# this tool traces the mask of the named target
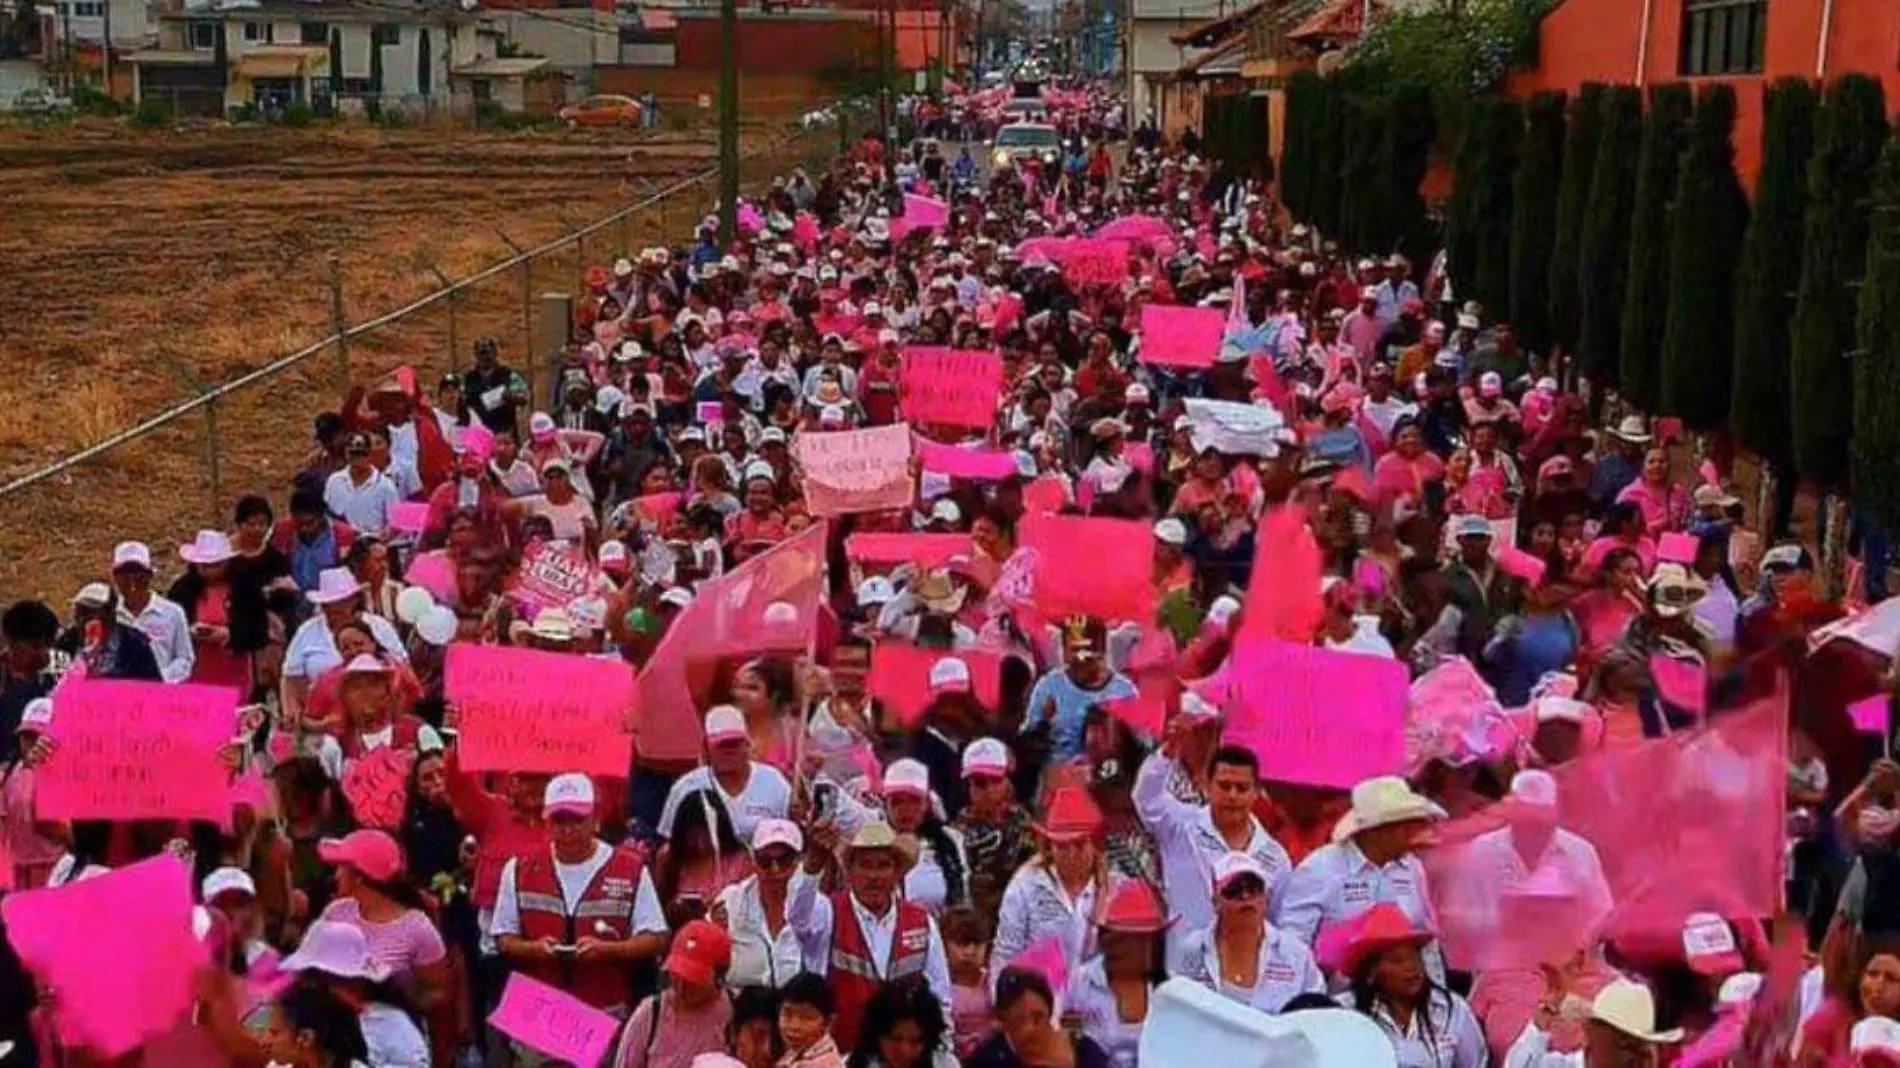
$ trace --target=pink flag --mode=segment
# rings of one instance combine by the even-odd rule
[[[1116,718],[1151,739],[1159,739],[1168,714],[1178,700],[1182,688],[1177,671],[1178,650],[1166,629],[1156,626],[1144,629],[1123,670],[1137,688],[1136,696],[1107,701],[1104,705]]]
[[[1140,360],[1149,364],[1195,368],[1208,368],[1213,366],[1223,340],[1226,325],[1224,314],[1218,309],[1155,304],[1145,304],[1142,309],[1140,327]]]
[[[1408,673],[1403,663],[1387,658],[1269,640],[1241,643],[1230,662],[1234,669],[1224,741],[1247,746],[1260,757],[1262,778],[1283,782],[1347,789],[1369,777],[1404,773]]]
[[[880,427],[824,433],[804,431],[793,438],[793,453],[804,474],[803,487],[809,511],[813,516],[831,516],[907,508],[915,490],[910,468],[911,436],[909,427],[902,423]]]
[[[666,527],[678,513],[683,501],[683,493],[676,491],[665,491],[637,497],[631,502],[634,510],[642,520],[662,529]]]
[[[995,352],[954,350],[949,348],[912,346],[904,351],[901,409],[907,421],[919,425],[937,424],[976,429],[989,429],[995,418],[1003,376],[1001,356]]]
[[[426,525],[429,508],[427,503],[422,501],[403,501],[394,505],[390,511],[389,520],[390,529],[400,533],[420,534]]]
[[[1000,481],[1020,475],[1014,454],[1006,451],[983,448],[972,449],[946,445],[920,438],[916,442],[916,451],[924,469],[952,477],[983,481]]]
[[[1034,598],[1038,610],[1045,619],[1058,619],[1073,614],[1093,616],[1107,621],[1131,620],[1145,625],[1153,621],[1157,596],[1153,580],[1153,535],[1148,523],[1140,521],[1031,513],[1021,521],[1022,546],[1035,551]]]
[[[695,421],[702,424],[710,425],[724,423],[724,404],[720,401],[702,401],[695,404]]]
[[[1699,541],[1694,535],[1674,531],[1662,533],[1658,543],[1657,560],[1688,565],[1693,563],[1699,548]]]
[[[1541,582],[1547,568],[1547,561],[1531,553],[1509,545],[1503,545],[1493,554],[1498,564],[1506,573],[1523,580],[1533,586]]]
[[[968,534],[863,533],[850,535],[844,542],[847,559],[864,564],[885,565],[912,562],[923,568],[936,568],[955,557],[970,557],[974,552],[974,542]]]
[[[53,733],[58,744],[35,780],[35,805],[38,818],[51,820],[176,818],[223,821],[231,810],[228,789],[232,776],[218,755],[220,748],[236,737],[238,692],[226,686],[89,680],[60,689]]]
[[[935,695],[929,684],[930,671],[940,660],[958,658],[969,668],[973,698],[986,709],[997,710],[1000,694],[1001,655],[995,652],[968,650],[956,652],[921,647],[905,642],[886,640],[874,643],[866,686],[867,692],[895,714],[906,729],[918,726]]]
[[[485,463],[493,457],[496,441],[496,435],[484,425],[476,421],[461,430],[461,444],[464,451]]]
[[[657,760],[692,759],[701,753],[700,702],[694,695],[689,669],[694,662],[761,652],[803,652],[817,623],[825,586],[826,523],[822,521],[723,575],[700,585],[694,600],[672,624],[639,675],[640,707],[637,732],[641,756]]]
[[[1272,638],[1299,643],[1309,642],[1317,631],[1325,613],[1320,593],[1323,564],[1321,554],[1302,509],[1285,505],[1266,516],[1257,528],[1255,556],[1241,632],[1241,638]]]
[[[1857,731],[1878,736],[1886,735],[1892,695],[1881,693],[1857,701],[1849,705],[1847,710],[1850,720]]]
[[[631,667],[621,662],[553,652],[458,642],[449,646],[444,674],[445,696],[460,715],[460,766],[470,771],[580,772],[608,778],[627,778],[631,768],[631,739],[626,727],[635,714],[639,696]]]
[[[1698,474],[1703,483],[1720,487],[1720,474],[1714,462],[1709,459],[1704,459],[1698,467]]]
[[[198,972],[208,963],[206,951],[192,934],[192,872],[184,862],[166,853],[95,877],[56,888],[12,893],[0,901],[8,936],[25,967],[51,995],[57,1007],[51,1019],[61,1043],[113,1061],[184,1020],[192,1005]]]
[[[1659,696],[1668,703],[1701,716],[1707,712],[1708,674],[1706,667],[1700,662],[1681,660],[1658,654],[1651,656],[1649,663]]]
[[[1052,475],[1038,478],[1025,487],[1022,493],[1026,512],[1052,514],[1060,511],[1068,501],[1068,489],[1060,477]]]
[[[509,593],[517,602],[534,612],[555,608],[564,608],[576,599],[589,595],[599,588],[601,572],[582,550],[554,542],[536,542],[523,551],[516,585]]]
[[[1178,239],[1172,226],[1163,219],[1147,215],[1131,215],[1119,218],[1097,230],[1095,236],[1102,239],[1117,239],[1146,244],[1162,257],[1172,256],[1178,246]]]
[[[343,775],[342,788],[350,809],[360,825],[394,832],[401,827],[409,796],[409,778],[416,760],[416,752],[386,746],[352,762]]]
[[[590,1066],[600,1065],[620,1026],[615,1018],[558,989],[516,972],[510,975],[499,1002],[488,1021],[493,1027],[533,1050],[566,1064]]]

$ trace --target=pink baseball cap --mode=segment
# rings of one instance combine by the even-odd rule
[[[550,816],[559,813],[587,816],[595,812],[596,796],[592,781],[586,775],[578,773],[567,773],[551,778],[544,792],[543,815]]]
[[[994,738],[981,738],[969,743],[962,754],[961,773],[964,778],[980,775],[1005,776],[1009,773],[1011,766],[1010,752],[1003,742]]]
[[[795,852],[802,852],[804,845],[803,835],[797,824],[789,820],[776,818],[769,818],[760,821],[754,831],[751,846],[753,852],[758,853],[774,846],[784,846]]]
[[[915,759],[903,758],[892,762],[883,775],[882,790],[886,797],[896,794],[909,794],[928,798],[930,793],[929,774],[925,765]]]
[[[353,831],[340,839],[323,839],[319,844],[318,855],[323,862],[334,865],[353,867],[365,877],[378,882],[388,882],[398,877],[404,868],[401,849],[395,839],[385,832],[371,829]]]
[[[930,669],[928,682],[930,692],[934,695],[949,693],[968,693],[971,689],[971,675],[968,665],[962,659],[952,656],[939,659]]]
[[[709,711],[704,722],[704,732],[708,745],[714,745],[746,739],[749,735],[743,715],[736,707],[729,705],[718,705]]]
[[[1732,930],[1726,920],[1714,913],[1703,912],[1690,915],[1685,922],[1682,937],[1684,954],[1690,969],[1699,975],[1730,975],[1744,970],[1745,964]]]

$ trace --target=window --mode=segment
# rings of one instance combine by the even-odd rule
[[[372,84],[369,78],[347,78],[343,79],[341,90],[342,94],[354,96],[369,95],[372,91]]]
[[[69,5],[71,17],[80,19],[95,18],[102,18],[104,13],[103,3],[99,0],[75,0]]]
[[[193,21],[188,24],[188,39],[192,50],[209,51],[216,48],[217,27],[215,23],[207,21]]]
[[[1681,73],[1685,76],[1709,76],[1762,73],[1763,67],[1768,0],[1686,0],[1682,39]]]
[[[389,46],[398,44],[400,40],[400,26],[393,23],[378,23],[373,28],[373,44],[377,46]]]
[[[271,43],[274,37],[272,23],[245,22],[243,26],[243,34],[245,42],[260,43]]]
[[[303,22],[299,24],[300,43],[306,45],[327,45],[329,41],[329,30],[327,24],[319,22]]]

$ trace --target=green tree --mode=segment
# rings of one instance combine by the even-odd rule
[[[1387,252],[1396,247],[1415,263],[1428,262],[1439,241],[1435,226],[1429,218],[1421,192],[1436,136],[1436,124],[1430,95],[1422,89],[1398,89],[1388,99],[1389,117],[1387,125],[1389,164],[1384,171],[1390,183],[1384,199],[1388,205],[1390,230],[1378,247]]]
[[[1578,281],[1579,295],[1579,324],[1577,354],[1580,369],[1599,385],[1615,382],[1618,370],[1617,348],[1629,260],[1629,247],[1635,187],[1635,162],[1641,137],[1642,103],[1640,91],[1633,87],[1618,86],[1608,90],[1603,128],[1597,150],[1579,243]]]
[[[1687,85],[1674,83],[1652,87],[1638,154],[1628,276],[1621,310],[1619,393],[1643,411],[1660,412],[1660,352],[1669,291],[1671,219],[1684,136],[1694,101]]]
[[[1711,84],[1699,92],[1678,179],[1672,222],[1666,319],[1661,348],[1661,410],[1680,416],[1689,428],[1708,431],[1721,427],[1729,411],[1735,271],[1750,208],[1736,172],[1732,139],[1736,109],[1735,90],[1726,84]]]
[[[1505,311],[1523,343],[1536,351],[1547,351],[1551,341],[1547,294],[1549,259],[1557,224],[1559,183],[1565,137],[1565,95],[1559,91],[1535,94],[1526,106],[1526,126],[1512,182],[1512,209],[1509,272],[1509,300]]]
[[[1848,443],[1852,430],[1854,376],[1848,357],[1854,327],[1855,291],[1866,255],[1870,177],[1887,134],[1884,96],[1879,81],[1866,75],[1847,75],[1829,87],[1819,112],[1801,249],[1801,275],[1796,297],[1792,341],[1792,431],[1797,471],[1832,488],[1848,473]]]
[[[1852,454],[1853,486],[1857,501],[1865,503],[1885,530],[1900,529],[1900,138],[1888,139],[1874,176],[1870,229],[1864,281],[1858,295],[1857,348],[1853,364],[1854,390]]]
[[[1340,227],[1343,194],[1341,182],[1345,151],[1344,126],[1347,120],[1344,95],[1336,79],[1324,79],[1316,108],[1317,119],[1314,125],[1309,193],[1311,221],[1325,233],[1338,234]]]
[[[1312,70],[1300,70],[1289,79],[1285,103],[1285,127],[1280,165],[1280,197],[1296,217],[1307,217],[1310,210],[1310,192],[1314,128],[1316,123],[1320,76]]]
[[[1819,95],[1809,78],[1792,76],[1779,80],[1765,90],[1761,167],[1756,180],[1755,199],[1737,270],[1734,335],[1734,373],[1730,422],[1742,446],[1774,465],[1786,467],[1792,460],[1789,420],[1791,337],[1790,326],[1800,274],[1800,260],[1789,251],[1800,247]]]
[[[1495,313],[1501,313],[1510,300],[1510,265],[1513,212],[1512,197],[1512,176],[1516,166],[1516,156],[1524,135],[1524,110],[1516,99],[1502,98],[1495,103],[1487,117],[1481,152],[1486,178],[1482,187],[1483,199],[1473,205],[1477,234],[1475,272],[1469,276],[1471,295]]]
[[[1583,84],[1573,106],[1565,134],[1562,176],[1558,187],[1556,225],[1551,244],[1547,272],[1550,345],[1574,353],[1580,324],[1579,258],[1582,226],[1602,130],[1607,90],[1601,83]]]
[[[1493,102],[1488,98],[1478,98],[1467,103],[1458,118],[1462,123],[1453,160],[1453,184],[1446,208],[1445,243],[1447,265],[1456,292],[1465,293],[1475,276],[1478,254],[1478,224],[1476,204],[1489,195],[1484,188],[1490,179],[1482,170],[1484,130],[1490,123]]]

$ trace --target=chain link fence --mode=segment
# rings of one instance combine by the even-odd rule
[[[0,485],[0,586],[8,600],[36,596],[61,605],[82,582],[103,578],[113,545],[127,539],[145,540],[163,562],[200,528],[228,529],[235,499],[255,492],[282,509],[292,480],[314,447],[311,422],[319,412],[339,409],[352,385],[372,385],[404,364],[413,367],[425,389],[444,373],[463,369],[475,338],[495,337],[505,360],[524,372],[542,405],[553,358],[548,337],[567,328],[549,320],[560,302],[541,299],[547,294],[579,295],[585,270],[647,246],[682,241],[717,203],[717,167],[673,182],[606,216],[533,248],[522,247],[497,228],[516,254],[460,280],[432,272],[439,288],[399,308],[370,316],[378,294],[348,291],[333,258],[328,269],[330,334],[221,385],[198,381],[174,359],[172,372],[194,397],[119,431],[66,458]],[[741,157],[741,190],[756,194],[774,177],[801,165],[816,177],[849,138],[857,108],[842,107],[832,124],[780,130],[749,148]],[[176,572],[161,561],[161,582]]]

